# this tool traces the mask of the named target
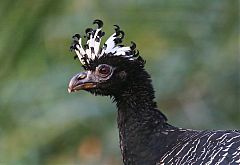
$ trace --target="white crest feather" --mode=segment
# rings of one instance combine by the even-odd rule
[[[103,51],[106,53],[110,53],[115,46],[115,44],[114,40],[116,37],[116,33],[113,34],[109,37],[105,43],[106,45],[106,49]]]
[[[102,31],[103,23],[101,20],[96,20],[92,23],[97,24],[97,29],[92,29],[90,28],[86,29],[86,39],[87,37],[86,45],[82,46],[82,40],[81,35],[77,34],[73,36],[73,43],[70,50],[74,50],[80,62],[84,65],[88,65],[89,61],[94,59],[99,58],[104,55],[107,54],[114,56],[122,56],[128,58],[129,60],[133,60],[136,59],[136,54],[135,47],[136,47],[134,43],[133,42],[131,46],[127,46],[119,45],[121,43],[124,36],[124,32],[120,30],[120,27],[114,24],[115,28],[115,33],[112,34],[106,41],[100,49],[101,40],[105,33]]]

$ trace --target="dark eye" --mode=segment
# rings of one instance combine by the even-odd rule
[[[111,71],[111,67],[109,65],[103,64],[104,65],[100,65],[98,69],[98,71],[102,77],[108,77],[106,76],[110,75]]]

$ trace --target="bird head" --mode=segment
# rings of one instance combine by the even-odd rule
[[[122,91],[129,86],[129,83],[134,83],[134,77],[140,72],[138,71],[144,70],[144,66],[145,62],[141,57],[136,49],[136,45],[133,41],[130,46],[120,45],[124,37],[124,33],[119,26],[115,25],[115,33],[112,34],[101,47],[101,40],[105,33],[102,31],[103,23],[101,20],[96,20],[92,23],[97,24],[97,29],[87,28],[85,37],[87,40],[85,45],[82,45],[82,40],[81,35],[77,34],[73,35],[73,42],[70,49],[75,52],[76,56],[82,64],[85,71],[78,73],[72,77],[69,83],[68,90],[70,92],[75,92],[81,90],[85,90],[90,92],[96,95],[108,95],[112,96]]]

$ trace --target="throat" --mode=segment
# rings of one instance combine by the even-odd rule
[[[164,114],[160,112],[155,101],[154,102],[155,97],[153,88],[150,77],[149,76],[147,72],[142,72],[145,74],[141,74],[136,78],[135,76],[134,80],[123,88],[123,89],[119,94],[114,96],[117,105],[119,118],[119,124],[122,122],[126,122],[129,120],[133,119],[143,121],[155,121],[155,120],[163,124],[167,121],[167,119]]]
[[[123,160],[125,164],[133,164],[139,161],[145,162],[144,161],[145,156],[150,153],[152,149],[158,147],[155,145],[159,145],[158,148],[163,144],[154,144],[153,142],[157,136],[165,138],[163,137],[167,136],[163,133],[165,128],[169,125],[166,123],[167,119],[164,114],[160,112],[157,108],[156,102],[154,100],[154,91],[149,78],[144,80],[137,83],[131,85],[122,92],[121,95],[115,96],[115,100],[117,104],[118,112],[118,123],[120,142],[121,151],[123,156]]]

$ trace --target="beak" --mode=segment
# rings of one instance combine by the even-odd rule
[[[81,90],[91,89],[96,87],[97,86],[97,82],[95,77],[92,73],[91,71],[85,71],[87,72],[83,72],[79,73],[72,77],[69,83],[68,90],[69,93],[74,92]]]

